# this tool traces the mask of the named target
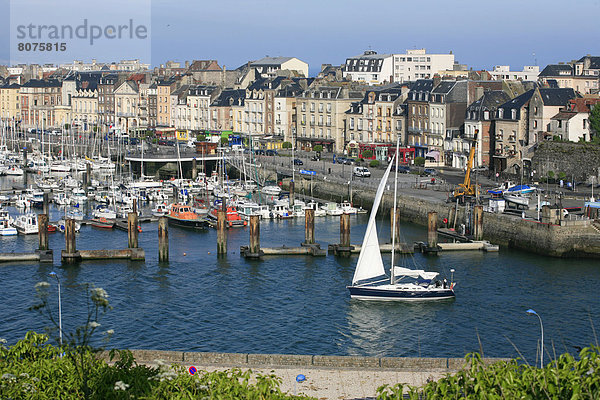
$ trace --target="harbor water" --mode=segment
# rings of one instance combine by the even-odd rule
[[[50,233],[50,246],[54,251],[54,265],[22,262],[1,264],[0,336],[13,344],[30,330],[43,331],[49,320],[27,309],[36,303],[34,284],[41,281],[50,282],[50,304],[57,315],[58,301],[56,281],[47,274],[56,270],[62,285],[62,318],[66,332],[83,323],[87,310],[81,284],[90,283],[107,290],[112,308],[102,320],[100,331],[115,330],[107,347],[191,351],[417,357],[459,357],[481,348],[487,357],[518,357],[521,353],[531,365],[536,362],[536,347],[540,337],[539,319],[524,312],[533,308],[543,319],[546,351],[551,353],[577,352],[577,348],[596,343],[594,329],[600,330],[599,264],[597,260],[558,259],[538,256],[503,248],[497,254],[477,251],[445,252],[437,256],[426,256],[419,253],[400,259],[406,266],[440,272],[442,277],[450,278],[450,268],[455,269],[456,299],[448,301],[405,303],[366,302],[351,300],[346,286],[350,284],[358,255],[349,258],[297,256],[277,256],[248,261],[239,255],[240,246],[249,244],[248,228],[228,230],[228,253],[224,258],[216,255],[216,230],[194,231],[169,227],[170,263],[158,264],[156,222],[143,224],[138,243],[146,252],[146,262],[114,261],[86,262],[72,266],[60,266],[60,252],[65,246],[63,233]],[[297,246],[304,240],[304,219],[261,221],[260,239],[262,247]],[[127,247],[127,233],[84,226],[77,235],[77,249],[117,249]],[[315,218],[315,236],[322,247],[339,242],[339,217]],[[32,251],[38,247],[37,235],[19,237],[0,237],[0,253]],[[402,239],[409,243],[426,240],[426,229],[417,225],[402,224]],[[361,244],[368,216],[358,215],[351,218],[351,243]],[[380,241],[390,240],[389,215],[377,217]],[[50,221],[59,220],[62,211],[52,207]],[[2,177],[3,189],[9,188],[12,182]],[[384,262],[389,265],[390,254],[384,256]],[[16,209],[7,207],[14,217]]]

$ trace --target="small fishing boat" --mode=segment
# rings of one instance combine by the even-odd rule
[[[93,227],[105,229],[113,229],[115,222],[112,220],[107,219],[107,218],[102,217],[100,218],[94,218],[90,220],[90,223]]]
[[[269,195],[277,196],[281,193],[282,189],[278,186],[270,185],[272,186],[264,186],[261,190],[262,193]]]
[[[18,216],[14,221],[12,225],[19,233],[24,235],[31,234],[37,234],[38,232],[37,215],[33,213],[29,213],[22,215]]]
[[[8,211],[0,209],[0,236],[12,236],[17,235],[17,231],[15,227],[11,226],[12,222],[13,222],[8,212]]]
[[[169,210],[169,206],[165,203],[161,203],[156,205],[157,206],[152,209],[152,215],[158,217],[164,216],[168,214]]]
[[[66,223],[64,219],[62,219],[58,221],[57,225],[57,229],[62,233],[64,233],[66,228]],[[75,222],[75,232],[79,232],[80,231],[81,225],[79,222]]]
[[[206,218],[201,218],[198,214],[194,213],[189,205],[177,203],[176,204],[172,204],[168,214],[166,215],[170,224],[182,227],[198,229],[203,229],[208,227],[208,223]]]
[[[227,228],[242,227],[247,226],[247,221],[242,218],[238,212],[236,207],[232,206],[227,206],[225,224]],[[212,226],[216,226],[218,217],[218,208],[212,208],[207,217],[208,221]]]

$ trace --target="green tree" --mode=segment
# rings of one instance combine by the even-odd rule
[[[369,167],[375,168],[379,166],[380,165],[380,161],[378,160],[371,160],[369,164],[371,166]]]
[[[313,151],[317,152],[319,153],[323,151],[323,149],[322,145],[317,145],[313,147]]]
[[[221,145],[228,145],[229,141],[230,140],[226,137],[222,137],[220,141],[221,143]]]
[[[197,141],[204,142],[206,139],[205,135],[203,134],[198,134],[196,137]]]
[[[425,162],[425,158],[423,157],[416,157],[414,160],[414,164],[417,166],[424,166]]]
[[[287,141],[286,141],[282,143],[282,148],[284,149],[288,149],[292,148],[292,143]]]
[[[373,152],[372,151],[367,149],[368,150],[363,150],[361,154],[362,154],[362,158],[369,159],[373,156]]]
[[[591,110],[589,117],[589,124],[590,128],[594,133],[594,139],[598,139],[600,136],[600,103],[597,103]]]

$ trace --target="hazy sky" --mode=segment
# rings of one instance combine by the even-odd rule
[[[248,61],[268,56],[295,56],[309,63],[311,74],[315,74],[322,63],[341,64],[347,57],[359,54],[370,48],[380,53],[399,52],[414,48],[426,48],[429,53],[454,53],[457,61],[475,69],[491,69],[495,65],[509,65],[516,70],[535,62],[543,68],[547,64],[576,59],[589,53],[600,56],[600,0],[578,0],[570,2],[551,0],[507,0],[492,2],[470,0],[414,2],[399,0],[344,1],[338,0],[305,0],[301,2],[281,0],[224,0],[218,1],[188,0],[173,1],[153,0],[151,4],[151,63],[156,65],[172,60],[215,59],[229,68],[235,68]],[[10,56],[8,36],[10,23],[8,8],[9,0],[0,0],[0,26],[4,31],[0,38],[0,63],[7,63]],[[89,54],[88,61],[93,57],[103,61],[114,61],[114,54],[103,50],[100,54]],[[82,15],[71,15],[74,21],[82,19]],[[46,3],[61,5],[61,0]],[[14,0],[22,3],[35,0]],[[69,7],[60,7],[68,14]]]

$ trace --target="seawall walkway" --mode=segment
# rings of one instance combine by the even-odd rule
[[[466,364],[464,358],[437,358],[367,357],[310,355],[259,354],[162,351],[153,350],[131,350],[138,363],[156,366],[161,361],[186,367],[194,366],[200,371],[211,371],[235,368],[250,369],[255,373],[274,374],[282,379],[281,390],[295,395],[301,393],[321,399],[359,399],[375,397],[377,388],[385,384],[392,385],[403,383],[415,386],[422,386],[429,380],[435,380],[459,370]],[[297,384],[296,377],[300,374],[305,375],[306,381]],[[507,359],[485,358],[487,364]]]

